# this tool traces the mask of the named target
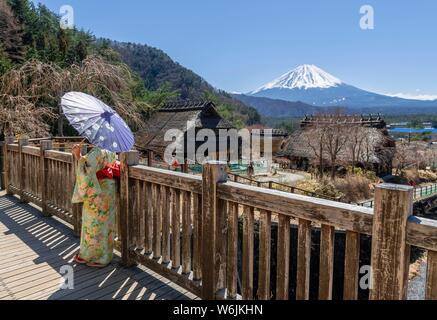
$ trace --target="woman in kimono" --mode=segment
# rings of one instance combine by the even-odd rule
[[[115,218],[115,195],[116,187],[115,182],[110,175],[104,174],[109,166],[115,163],[116,159],[116,154],[112,152],[95,147],[86,155],[82,156],[80,150],[80,145],[75,145],[72,151],[73,155],[78,162],[76,182],[72,202],[77,203],[83,202],[81,238],[80,243],[80,250],[79,254],[75,256],[75,262],[82,264],[86,264],[92,267],[104,267],[112,261],[113,253],[114,230]]]

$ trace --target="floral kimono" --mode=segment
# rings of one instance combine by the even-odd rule
[[[104,265],[111,263],[113,255],[114,227],[115,221],[115,192],[116,188],[114,179],[98,179],[96,173],[108,165],[113,164],[116,160],[116,154],[112,152],[95,147],[91,152],[80,158],[77,171],[76,183],[73,196],[72,203],[79,203],[83,202],[81,239],[79,257],[89,263],[96,263]]]

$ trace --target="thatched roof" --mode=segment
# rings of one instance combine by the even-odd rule
[[[353,126],[355,125],[365,127],[381,129],[386,129],[386,122],[380,114],[374,115],[353,115],[323,114],[314,115],[306,116],[301,122],[301,128],[323,125],[336,124]]]
[[[193,102],[182,102],[165,105],[146,122],[144,129],[137,133],[137,147],[144,150],[151,150],[159,154],[163,153],[165,148],[172,142],[164,141],[165,134],[168,130],[177,129],[184,133],[188,130],[187,123],[193,126],[197,129],[230,129],[234,127],[226,120],[221,117],[215,108],[214,103],[210,102],[193,103]]]
[[[263,136],[265,131],[268,130],[271,132],[272,137],[280,137],[284,138],[288,136],[289,136],[289,134],[283,130],[274,128],[269,128],[263,125],[259,124],[256,124],[246,127],[247,131],[248,129],[253,135],[255,131],[256,132],[258,133],[256,130],[259,130],[259,133],[261,136]]]

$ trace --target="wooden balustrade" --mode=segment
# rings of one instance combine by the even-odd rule
[[[55,215],[72,225],[77,233],[79,232],[77,215],[80,215],[80,210],[75,210],[71,200],[75,179],[75,166],[72,155],[67,153],[51,150],[52,146],[52,141],[48,140],[41,140],[39,146],[30,146],[28,139],[20,139],[17,144],[6,144],[4,149],[6,185],[6,190],[10,193],[14,193],[20,196],[21,201],[34,203],[41,207],[42,211],[45,216]]]
[[[431,184],[433,185],[420,186],[415,188],[414,191],[414,199],[419,200],[422,198],[433,195],[433,194],[437,193],[437,184]]]
[[[416,201],[422,200],[424,198],[435,195],[437,192],[437,184],[433,183],[435,184],[424,186],[415,187],[413,191],[413,199]],[[366,207],[373,208],[375,203],[374,204],[374,199],[370,199],[372,200],[362,201],[356,204],[358,205]]]
[[[339,201],[341,198],[336,198],[324,195],[314,192],[306,190],[290,185],[273,181],[272,180],[266,181],[260,181],[247,177],[232,173],[229,173],[229,178],[230,176],[231,181],[238,182],[250,185],[259,187],[263,187],[276,190],[284,191],[288,191],[291,193],[296,193],[312,197],[335,201]]]
[[[344,278],[343,299],[358,300],[360,273],[360,235],[372,236],[372,272],[373,286],[370,292],[370,299],[404,299],[406,293],[409,247],[416,246],[428,251],[426,294],[428,299],[437,299],[437,221],[411,216],[414,188],[382,184],[376,188],[375,210],[368,208],[297,194],[227,181],[224,164],[213,162],[204,165],[202,177],[139,165],[139,152],[120,153],[121,175],[119,183],[117,219],[117,241],[125,266],[140,263],[204,299],[289,299],[308,300],[314,283],[310,283],[312,259],[319,259],[317,290],[319,299],[333,299],[336,248],[335,243],[336,236],[343,233],[345,238],[344,259]],[[56,215],[73,226],[78,233],[80,229],[80,207],[71,204],[72,189],[74,184],[76,165],[71,154],[53,150],[51,141],[41,141],[40,146],[31,146],[20,140],[18,144],[4,143],[3,155],[5,185],[8,192],[21,196],[22,200],[40,205],[44,215]],[[320,254],[314,256],[313,233],[320,235]],[[294,249],[292,234],[297,241]],[[272,240],[277,244],[272,250]]]

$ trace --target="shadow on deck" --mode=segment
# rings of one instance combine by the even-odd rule
[[[28,204],[21,204],[16,197],[5,195],[3,191],[0,195],[0,300],[33,299],[53,300],[64,299],[68,300],[83,299],[114,299],[137,300],[160,299],[195,299],[195,296],[154,272],[141,266],[129,268],[123,268],[119,263],[120,259],[116,255],[112,264],[103,269],[93,269],[73,262],[73,257],[79,250],[79,239],[73,235],[72,229],[53,218],[44,218],[36,207]],[[61,289],[62,274],[60,269],[64,266],[70,266],[74,272],[74,289]]]

